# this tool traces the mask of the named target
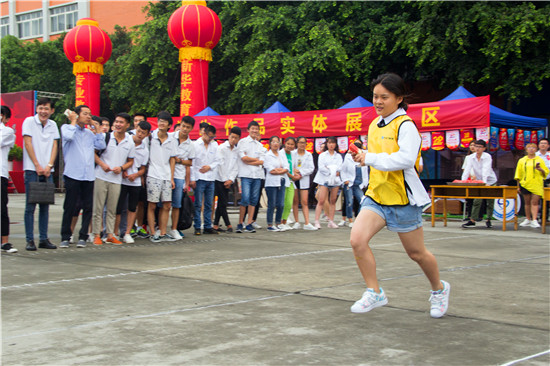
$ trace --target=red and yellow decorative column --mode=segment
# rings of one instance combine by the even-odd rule
[[[217,44],[221,36],[222,26],[217,14],[207,7],[205,1],[182,1],[182,6],[171,15],[167,28],[170,39],[179,50],[179,60],[181,64],[181,83],[180,116],[194,116],[208,106],[208,77],[209,63],[212,59],[212,50]]]
[[[73,64],[73,72],[76,77],[76,97],[75,106],[84,105],[89,106],[93,115],[99,115],[100,111],[100,76],[103,75],[103,65],[107,62],[111,55],[112,49],[112,44],[110,39],[106,32],[99,28],[98,22],[90,18],[84,18],[77,21],[76,26],[66,36],[64,40],[64,51],[66,56]]]

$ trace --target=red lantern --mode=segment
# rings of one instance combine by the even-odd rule
[[[221,23],[216,13],[206,7],[206,1],[182,1],[182,6],[171,15],[167,28],[170,39],[179,50],[179,60],[182,64],[181,71],[181,87],[180,110],[181,116],[190,115],[195,115],[207,107],[208,83],[208,73],[209,63],[212,59],[211,51],[217,44],[221,36],[222,28]]]
[[[77,21],[76,26],[65,37],[63,46],[66,57],[73,63],[73,72],[76,77],[76,99],[75,106],[82,105],[88,105],[94,115],[99,115],[100,101],[99,93],[100,91],[100,77],[103,73],[103,65],[107,62],[111,55],[112,49],[112,44],[108,34],[98,27],[98,22],[90,18],[84,18]]]

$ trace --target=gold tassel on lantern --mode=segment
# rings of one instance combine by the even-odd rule
[[[75,62],[73,65],[73,74],[76,75],[80,73],[88,73],[86,72],[93,73],[103,75],[104,71],[102,63],[92,62],[78,61],[80,62]]]
[[[184,60],[191,60],[196,59],[208,61],[212,61],[212,53],[211,49],[200,47],[183,47],[179,49],[179,61],[181,62]]]

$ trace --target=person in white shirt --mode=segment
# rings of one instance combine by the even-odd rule
[[[327,137],[326,142],[326,150],[320,154],[318,161],[318,170],[313,182],[318,183],[318,201],[315,213],[315,228],[320,229],[321,227],[319,221],[325,201],[328,200],[329,204],[329,211],[327,215],[329,221],[327,227],[335,229],[339,227],[334,223],[335,205],[338,197],[338,193],[341,182],[340,174],[343,161],[342,157],[337,151],[337,141],[335,137]]]
[[[239,146],[238,175],[241,180],[241,195],[239,219],[239,223],[236,230],[237,233],[247,232],[254,233],[256,229],[252,226],[255,207],[259,201],[262,181],[266,175],[262,166],[266,150],[260,142],[260,128],[259,123],[255,121],[251,121],[248,125],[248,131],[249,135],[239,141]],[[245,212],[248,212],[248,225],[244,223]]]
[[[201,219],[201,210],[204,204],[203,216],[204,224],[202,233],[207,234],[219,234],[212,226],[212,207],[214,199],[215,181],[217,173],[217,168],[219,164],[219,160],[217,151],[219,146],[215,140],[216,132],[216,128],[211,125],[207,125],[204,130],[202,136],[193,143],[195,148],[195,158],[192,166],[194,181],[196,182],[194,208],[195,208],[194,217],[194,235],[201,235],[201,227],[203,223]]]
[[[215,194],[218,198],[213,225],[214,230],[221,232],[226,231],[219,227],[220,218],[222,217],[227,228],[227,232],[234,232],[227,212],[227,207],[229,194],[229,190],[235,181],[238,173],[237,160],[238,162],[238,150],[237,145],[241,136],[241,131],[240,127],[236,126],[231,128],[228,140],[218,147],[218,157],[220,162],[218,167],[217,176],[215,183]]]
[[[468,160],[474,157],[476,152],[475,149],[475,140],[472,140],[469,144],[469,148],[468,155],[466,155],[461,168],[463,171],[469,163],[468,164]],[[466,213],[465,212],[466,219],[465,217],[464,221],[469,221],[472,211],[474,199],[467,199],[466,202],[466,209],[465,207]],[[474,217],[474,221],[475,220],[479,219]]]
[[[497,179],[492,167],[492,158],[490,154],[484,152],[486,148],[486,142],[483,140],[476,140],[475,145],[476,153],[471,155],[472,157],[467,159],[466,163],[467,163],[462,175],[462,180],[466,180],[470,177],[476,180],[480,180],[489,185],[496,185]],[[482,199],[474,199],[471,216],[468,222],[462,225],[463,228],[468,228],[475,227],[476,223],[472,218],[478,218],[480,214]],[[491,229],[492,225],[491,222],[494,206],[494,200],[491,199],[486,200],[487,208],[487,216],[486,227]]]
[[[36,248],[34,241],[34,214],[36,205],[28,202],[28,195],[30,182],[36,182],[40,180],[45,180],[49,182],[53,182],[53,178],[52,174],[58,151],[58,142],[60,138],[59,130],[56,123],[48,118],[54,113],[53,102],[48,98],[41,98],[37,101],[36,114],[24,120],[22,128],[24,141],[23,160],[23,167],[25,174],[26,204],[24,219],[25,223],[26,239],[27,243],[26,250],[35,252]],[[51,243],[48,237],[49,204],[39,204],[39,231],[40,237],[39,248],[52,249],[57,249],[57,246]]]
[[[130,233],[134,225],[136,218],[137,205],[140,199],[140,194],[142,187],[142,180],[145,175],[149,156],[149,151],[147,146],[144,142],[149,135],[151,128],[151,124],[145,121],[141,121],[136,127],[134,135],[130,135],[133,140],[135,147],[135,156],[132,165],[122,173],[122,182],[119,199],[116,210],[115,230],[119,227],[122,216],[123,207],[127,206],[126,232],[119,234],[125,244],[135,243]]]
[[[145,175],[142,179],[142,184],[140,190],[140,197],[136,211],[136,228],[135,232],[131,229],[131,236],[137,236],[141,238],[149,238],[149,233],[147,232],[147,228],[146,224],[147,220],[146,214],[147,202],[147,191],[145,182],[146,178]],[[134,127],[138,126],[142,122],[147,122],[147,116],[144,112],[139,112],[134,114],[133,119]],[[149,149],[150,141],[150,137],[151,133],[141,142]],[[135,129],[130,133],[136,134]]]
[[[353,227],[353,212],[354,200],[353,185],[355,180],[356,170],[357,163],[353,159],[350,151],[345,156],[342,166],[341,175],[343,195],[344,206],[342,209],[342,220],[337,226],[346,226]]]
[[[177,154],[175,158],[175,166],[174,177],[175,187],[172,193],[172,230],[168,233],[177,240],[182,239],[184,235],[177,228],[182,205],[183,193],[189,190],[191,177],[191,169],[192,163],[195,158],[195,146],[193,141],[188,137],[193,128],[195,123],[195,119],[189,116],[184,116],[177,131],[172,134],[173,138],[177,140]]]
[[[299,203],[301,203],[305,223],[303,227],[304,230],[316,230],[318,229],[309,222],[309,212],[308,199],[310,183],[310,177],[315,168],[312,154],[306,150],[307,138],[301,135],[297,140],[297,149],[292,152],[292,161],[295,168],[294,173],[300,177],[294,183],[296,186],[293,203],[293,211],[295,222],[292,229],[297,229],[301,226],[299,222]]]
[[[165,111],[161,111],[158,115],[158,128],[150,136],[150,154],[146,185],[147,185],[147,198],[148,202],[147,213],[147,219],[150,230],[150,232],[155,234],[149,238],[152,242],[171,241],[177,240],[167,232],[167,225],[170,212],[172,197],[172,191],[175,187],[174,175],[175,171],[175,159],[177,155],[177,147],[178,141],[167,133],[173,122],[171,115]],[[158,202],[162,202],[162,206],[159,212],[158,219],[158,232],[155,231],[155,210]]]
[[[101,151],[95,156],[96,168],[95,167],[96,178],[94,184],[94,198],[92,224],[92,232],[94,235],[94,245],[100,245],[104,244],[99,234],[101,233],[104,205],[107,207],[105,226],[107,235],[106,242],[113,244],[122,244],[122,242],[114,236],[114,232],[116,217],[116,212],[120,194],[122,181],[122,173],[134,165],[135,151],[135,144],[131,135],[126,133],[131,121],[131,116],[126,113],[118,113],[113,123],[113,132],[110,132],[110,137],[105,150]]]
[[[539,142],[538,143],[538,151],[536,152],[536,156],[540,156],[544,161],[547,168],[550,169],[550,151],[548,151],[550,147],[549,140],[548,138],[541,138]],[[546,187],[550,186],[550,172],[547,177],[546,175],[545,181],[545,185]]]
[[[10,224],[7,205],[8,201],[8,182],[9,178],[8,165],[8,157],[10,149],[15,145],[15,134],[14,130],[6,125],[9,121],[11,117],[11,111],[9,107],[2,105],[1,110],[0,137],[1,135],[1,160],[0,158],[1,169],[1,245],[2,252],[16,253],[17,251],[9,241],[9,228]]]
[[[268,202],[267,214],[266,218],[267,224],[267,230],[271,232],[284,231],[289,229],[281,227],[281,224],[285,201],[286,187],[290,186],[290,179],[286,176],[289,171],[289,167],[288,160],[285,154],[284,150],[280,150],[281,142],[279,136],[272,136],[269,141],[270,145],[270,150],[265,154],[264,163],[264,167],[266,171],[265,186]],[[276,212],[275,221],[273,221],[273,216],[276,208]]]

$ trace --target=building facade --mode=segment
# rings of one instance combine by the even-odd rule
[[[113,1],[97,0],[0,0],[0,36],[12,35],[24,40],[34,40],[45,41],[55,39],[75,26],[78,19],[85,18],[92,18],[98,21],[100,27],[108,33],[112,33],[116,25],[128,27],[145,23],[145,15],[143,9],[150,1],[129,1],[119,0]]]

